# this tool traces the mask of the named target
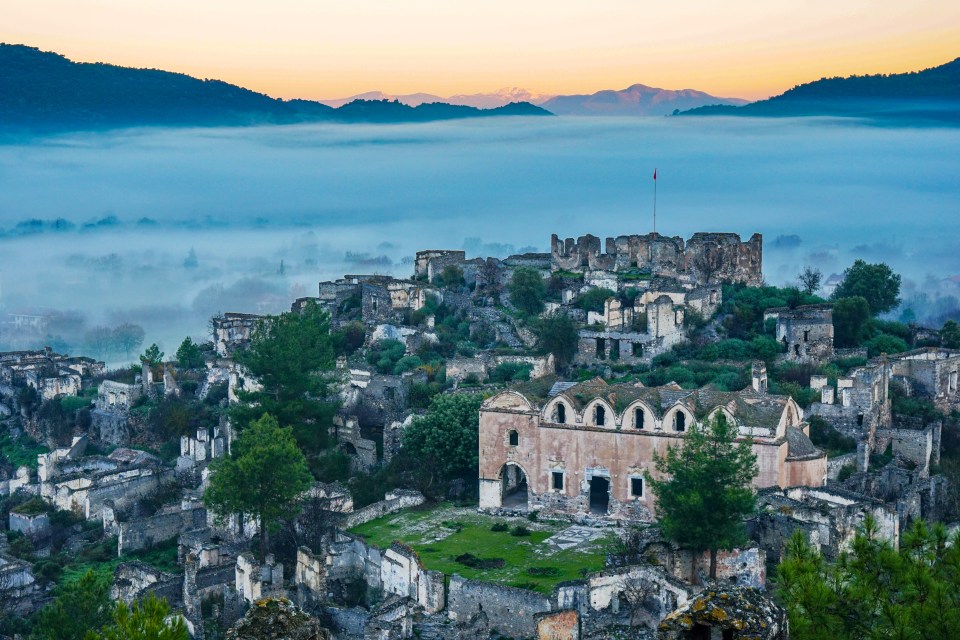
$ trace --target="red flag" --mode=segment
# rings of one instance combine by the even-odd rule
[[[657,178],[657,170],[655,169],[653,176],[653,180],[656,180]]]

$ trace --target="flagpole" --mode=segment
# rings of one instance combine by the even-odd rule
[[[656,172],[656,168],[653,176],[654,184],[654,196],[653,219],[653,229],[654,235],[656,232],[656,204],[657,196],[656,198],[657,189]]]

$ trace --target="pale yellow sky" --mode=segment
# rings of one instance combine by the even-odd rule
[[[731,0],[486,0],[468,3],[454,0],[67,0],[0,0],[0,41],[26,44],[61,53],[72,59],[163,69],[231,82],[278,97],[337,98],[375,89],[393,93],[427,92],[442,95],[483,92],[513,85],[546,93],[584,93],[638,83],[672,89],[693,88],[726,97],[762,98],[822,76],[907,71],[938,65],[960,56],[960,3],[955,0]]]

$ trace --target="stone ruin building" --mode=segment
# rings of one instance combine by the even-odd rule
[[[817,304],[800,306],[795,308],[769,308],[764,313],[764,320],[774,319],[776,323],[776,339],[783,347],[788,360],[800,362],[826,362],[834,358],[834,330],[832,316],[832,304]]]
[[[733,233],[696,233],[686,242],[679,236],[671,238],[655,233],[644,235],[635,235],[607,238],[602,248],[600,238],[590,235],[562,240],[556,235],[551,236],[551,265],[553,270],[580,273],[595,271],[622,273],[633,271],[655,276],[672,278],[684,283],[705,284],[720,282],[742,283],[751,286],[760,286],[762,282],[762,236],[756,233],[747,241],[741,241],[740,236]]]
[[[12,399],[16,394],[15,388],[24,386],[34,388],[42,401],[64,396],[77,396],[81,389],[82,379],[102,375],[106,364],[87,357],[72,357],[53,352],[49,347],[43,350],[7,352],[0,353],[0,400],[7,398]],[[0,409],[0,418],[4,415]]]
[[[862,472],[868,470],[870,453],[881,453],[890,445],[895,453],[926,472],[939,461],[941,424],[915,424],[913,420],[893,415],[890,386],[895,383],[908,395],[928,399],[943,411],[960,406],[960,392],[956,384],[960,369],[960,351],[937,348],[925,348],[889,356],[883,355],[851,370],[846,376],[837,379],[835,385],[830,383],[826,376],[811,376],[811,388],[820,391],[821,399],[810,406],[810,414],[822,417],[830,426],[858,442],[858,453],[850,455],[849,462]]]
[[[721,415],[738,426],[740,438],[751,440],[760,471],[753,483],[758,487],[822,486],[826,480],[827,456],[812,444],[802,410],[790,397],[766,394],[761,380],[755,380],[756,387],[733,393],[707,387],[697,390],[685,390],[674,384],[650,389],[638,384],[609,384],[599,378],[578,384],[545,379],[519,385],[485,400],[480,413],[480,508],[490,511],[538,509],[545,513],[651,520],[654,508],[652,492],[645,486],[644,472],[655,473],[653,454],[664,454],[668,446],[681,443],[689,427]]]
[[[212,318],[213,341],[216,354],[222,357],[229,357],[234,351],[245,348],[248,344],[259,323],[265,320],[266,316],[244,313],[228,312]]]
[[[960,355],[960,351],[940,348],[924,348],[889,356],[892,369],[891,374],[894,380],[902,384],[909,395],[916,395],[931,399],[940,410],[947,412],[960,408]]]
[[[722,301],[722,289],[718,284],[689,290],[665,282],[647,283],[649,287],[636,296],[633,306],[627,306],[616,297],[605,300],[603,314],[587,313],[588,328],[579,330],[579,341],[575,362],[587,365],[618,362],[629,365],[650,362],[652,358],[669,350],[686,339],[685,316],[689,309],[707,319],[716,312]]]

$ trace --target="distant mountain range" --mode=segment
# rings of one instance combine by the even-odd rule
[[[553,97],[553,95],[542,94],[515,87],[507,87],[491,93],[461,94],[445,97],[427,93],[399,94],[389,94],[379,91],[364,92],[347,98],[319,100],[319,102],[335,108],[356,100],[382,100],[397,101],[410,106],[416,106],[426,103],[444,103],[454,105],[470,106],[482,109],[491,109],[518,102],[526,102],[531,104],[538,105]]]
[[[713,105],[690,109],[679,114],[703,116],[718,115],[767,117],[836,116],[960,123],[960,57],[946,64],[920,71],[898,74],[825,78],[797,86],[775,97],[741,106]]]
[[[623,90],[607,90],[585,95],[576,95],[556,96],[539,104],[544,108],[558,115],[646,116],[655,116],[668,115],[677,110],[685,110],[710,104],[745,105],[748,101],[735,98],[719,98],[703,92],[689,89],[679,90],[670,90],[651,87],[641,84],[635,84]]]
[[[415,108],[399,102],[383,100],[355,100],[334,108],[316,101],[278,99],[217,80],[202,80],[183,74],[151,69],[136,69],[100,63],[77,63],[55,53],[43,52],[31,46],[0,44],[0,130],[37,132],[141,126],[225,126],[273,123],[280,124],[323,121],[342,122],[411,122],[512,115],[550,115],[548,111],[527,103],[515,103],[492,109],[483,109],[439,103],[420,103]]]
[[[745,105],[748,101],[735,98],[721,98],[696,90],[668,90],[636,84],[622,90],[603,90],[592,94],[560,95],[542,94],[515,87],[501,89],[493,93],[463,94],[445,97],[424,93],[396,95],[375,91],[340,99],[319,101],[329,106],[337,107],[357,99],[372,100],[395,100],[412,106],[432,102],[441,102],[489,109],[515,102],[525,102],[539,106],[557,115],[612,116],[661,116],[705,105],[723,104],[728,105]]]

